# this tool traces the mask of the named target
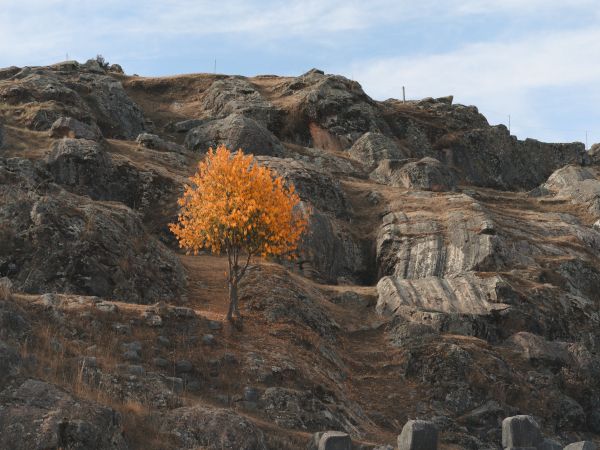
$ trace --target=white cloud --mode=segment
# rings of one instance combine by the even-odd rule
[[[388,58],[357,61],[344,73],[352,73],[370,95],[380,99],[401,97],[402,86],[406,86],[409,99],[454,94],[459,102],[479,105],[498,121],[506,122],[508,114],[521,118],[527,117],[527,124],[522,123],[522,131],[543,126],[540,105],[532,102],[539,91],[554,88],[562,93],[577,89],[582,86],[596,86],[600,76],[600,29],[595,27],[575,31],[529,36],[520,40],[506,43],[496,42],[471,44],[446,53],[411,57]],[[600,95],[600,85],[596,90]]]

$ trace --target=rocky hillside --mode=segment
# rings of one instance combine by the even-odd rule
[[[355,449],[391,449],[408,419],[424,419],[437,427],[441,449],[502,449],[501,422],[510,415],[533,415],[543,434],[563,445],[585,439],[600,442],[600,174],[599,147],[588,154],[582,144],[550,144],[514,138],[504,126],[491,126],[474,106],[454,105],[452,97],[408,102],[372,100],[356,82],[313,69],[300,77],[199,75],[153,78],[126,76],[117,64],[106,69],[92,60],[84,64],[66,62],[50,66],[0,69],[0,394],[0,448],[153,449],[303,449],[316,444],[314,433],[332,430],[350,434]],[[298,262],[256,260],[240,290],[244,327],[240,330],[228,326],[224,258],[210,255],[186,256],[179,251],[166,227],[176,216],[176,199],[208,147],[221,143],[257,155],[258,162],[274,169],[295,186],[311,215]]]

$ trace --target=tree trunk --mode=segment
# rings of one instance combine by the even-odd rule
[[[238,290],[237,281],[233,281],[229,281],[228,286],[229,284],[229,303],[230,301],[227,317],[228,320],[232,322],[234,313],[236,317],[239,317],[238,302]]]

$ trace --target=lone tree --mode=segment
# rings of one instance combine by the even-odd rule
[[[232,322],[234,315],[239,319],[238,298],[238,284],[244,275],[253,256],[283,256],[292,257],[302,234],[307,226],[307,222],[299,207],[300,200],[292,185],[286,186],[283,180],[269,169],[258,165],[252,155],[245,155],[241,149],[232,154],[225,146],[219,146],[215,152],[209,148],[206,158],[198,164],[198,172],[190,178],[191,183],[178,201],[181,208],[177,223],[170,225],[170,229],[176,236],[181,247],[195,254],[201,249],[207,249],[216,254],[227,254],[229,266],[228,275],[229,301],[228,320]]]

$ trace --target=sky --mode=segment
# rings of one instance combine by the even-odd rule
[[[69,58],[84,61],[101,53],[108,62],[121,64],[126,73],[153,76],[215,71],[226,74],[253,75],[262,74],[299,75],[314,67],[359,81],[367,94],[376,99],[401,98],[404,85],[407,99],[453,95],[457,103],[476,105],[492,124],[511,122],[511,132],[521,138],[529,137],[552,142],[587,142],[589,146],[600,139],[600,1],[596,0],[253,0],[95,0],[0,0],[0,67],[52,64]]]

